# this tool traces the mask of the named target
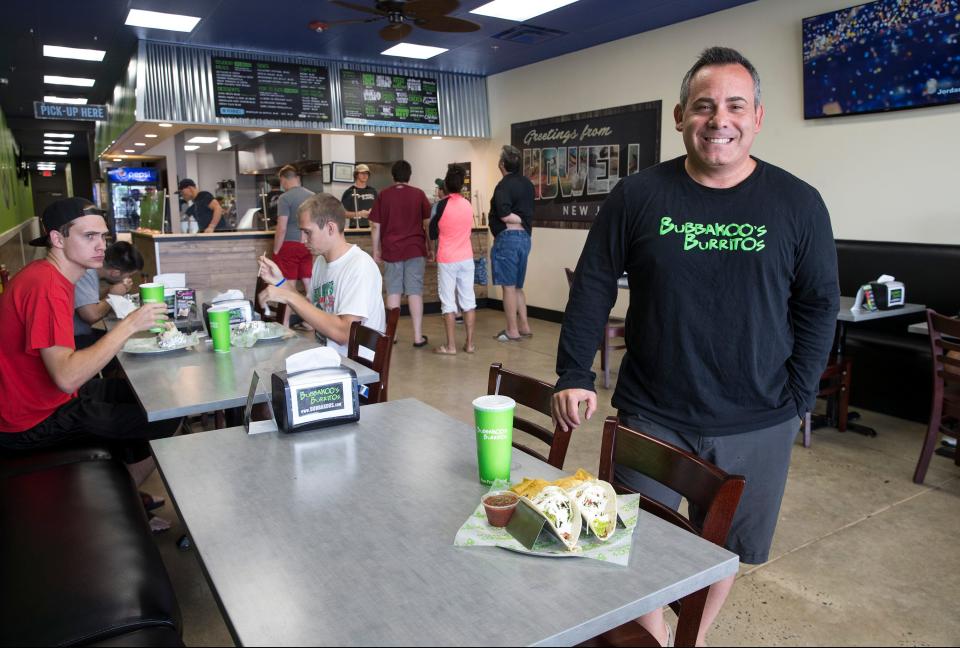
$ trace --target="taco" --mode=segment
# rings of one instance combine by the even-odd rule
[[[575,499],[564,490],[556,486],[547,486],[531,498],[525,500],[548,521],[547,526],[556,537],[571,551],[575,549],[580,535],[582,524],[582,517]]]
[[[611,484],[600,480],[593,480],[583,482],[568,492],[576,502],[584,522],[591,533],[601,540],[607,540],[612,537],[616,529],[617,519],[617,501],[616,494]]]
[[[517,494],[524,497],[531,498],[537,494],[544,488],[548,486],[558,486],[564,490],[568,491],[581,484],[582,482],[595,479],[591,474],[581,468],[577,470],[574,475],[561,478],[551,482],[541,479],[536,479],[524,478],[520,483],[513,486],[511,490]]]

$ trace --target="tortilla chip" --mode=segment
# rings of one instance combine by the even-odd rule
[[[575,474],[571,476],[561,478],[552,482],[549,482],[542,479],[535,479],[525,478],[518,484],[513,486],[511,490],[515,493],[523,497],[532,498],[547,486],[557,486],[564,490],[570,490],[585,481],[590,481],[596,478],[582,468],[577,470]]]

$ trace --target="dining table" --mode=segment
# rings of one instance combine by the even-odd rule
[[[236,645],[574,645],[737,573],[739,556],[641,510],[626,567],[580,557],[547,557],[523,554],[497,547],[453,546],[457,531],[474,512],[487,489],[478,478],[474,427],[412,398],[362,407],[359,422],[296,433],[273,432],[248,435],[241,426],[151,441],[151,445],[160,472]],[[511,481],[527,477],[556,479],[565,473],[514,448]]]

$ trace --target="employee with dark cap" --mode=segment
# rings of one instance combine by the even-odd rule
[[[200,232],[208,233],[228,230],[228,225],[223,217],[223,208],[210,192],[198,190],[196,183],[191,179],[184,179],[179,182],[178,191],[184,201],[193,202],[186,212],[187,216],[192,216],[197,223]]]
[[[166,320],[164,304],[147,304],[129,314],[92,346],[82,350],[75,349],[73,322],[75,285],[88,269],[99,269],[104,261],[108,229],[101,210],[87,200],[75,197],[57,201],[46,208],[40,218],[44,234],[29,244],[48,248],[46,258],[31,262],[13,277],[0,300],[0,448],[10,451],[30,451],[91,437],[112,446],[117,457],[125,460],[135,480],[142,483],[153,467],[147,440],[172,435],[180,423],[178,419],[150,424],[125,380],[94,378],[133,334],[153,327],[158,320]]]
[[[346,213],[346,219],[367,219],[378,194],[377,190],[373,187],[368,185],[370,170],[366,164],[359,164],[355,166],[354,177],[354,184],[343,193],[341,201]]]

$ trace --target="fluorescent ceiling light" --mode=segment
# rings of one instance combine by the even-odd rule
[[[432,136],[431,139],[436,140],[441,140],[443,139],[442,136]]]
[[[368,137],[374,137],[375,135],[375,133],[370,132],[367,132],[363,133],[363,136]]]
[[[68,151],[70,147],[64,146],[50,146],[48,145],[44,147],[45,152],[46,151]]]
[[[196,136],[186,141],[192,144],[207,144],[212,143],[218,141],[219,138],[215,136]]]
[[[48,84],[59,85],[63,85],[85,87],[90,87],[94,86],[95,80],[90,78],[74,77],[69,77],[53,75],[44,75],[44,82]]]
[[[145,147],[147,143],[135,142],[134,145],[140,147]]]
[[[520,3],[516,0],[494,0],[470,11],[470,13],[522,22],[564,6],[571,4],[577,0],[524,0]]]
[[[43,45],[43,55],[48,57],[61,58],[101,62],[105,55],[105,51],[100,50],[75,48],[49,45]]]
[[[51,103],[71,104],[84,105],[88,103],[88,98],[72,97],[67,97],[49,96],[44,96],[44,102]]]
[[[156,138],[159,136],[156,134],[151,133],[149,134],[145,134],[145,137],[148,138]]]
[[[66,152],[58,151],[45,151],[45,155],[64,156],[65,156],[69,153]]]
[[[281,132],[281,129],[277,128],[271,128],[267,130],[269,131],[268,132],[274,133]]]
[[[159,123],[158,126],[164,128],[169,128],[173,126],[173,124],[169,123]]]
[[[113,158],[112,162],[121,162],[123,161],[122,158]]]
[[[59,145],[57,146],[73,144],[69,141],[57,140],[47,140],[45,139],[43,143],[46,145]]]
[[[75,137],[75,133],[51,133],[44,133],[44,138],[67,138],[71,139]]]
[[[135,153],[137,152],[133,149],[125,149],[124,152],[127,153]]]
[[[193,151],[199,149],[199,145],[185,145],[184,148],[185,151]]]
[[[447,51],[447,48],[443,48],[405,43],[400,43],[380,53],[383,55],[419,59],[428,59]]]
[[[135,9],[131,9],[125,21],[125,25],[184,32],[191,32],[199,21],[199,17]]]

